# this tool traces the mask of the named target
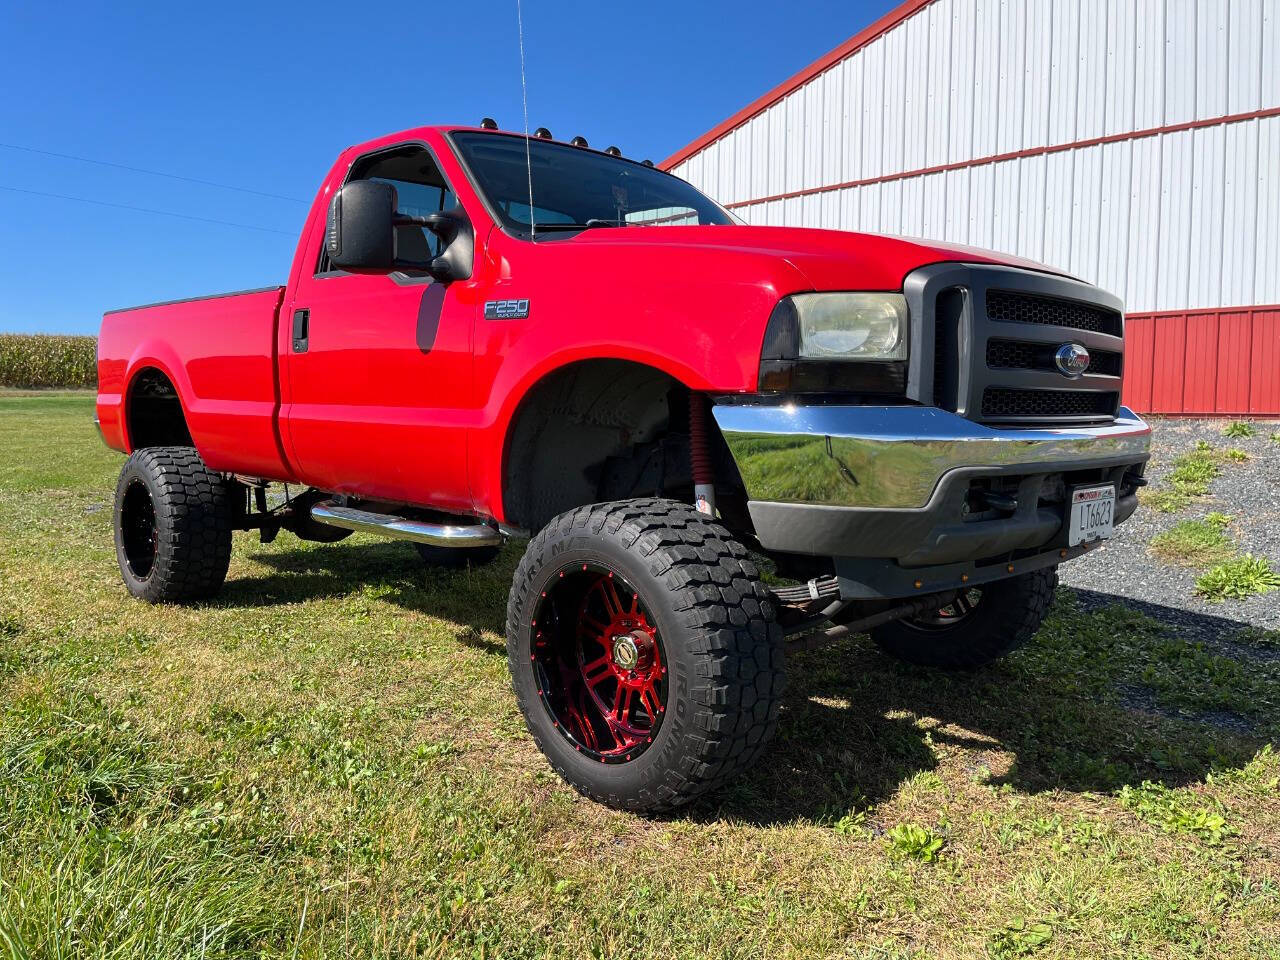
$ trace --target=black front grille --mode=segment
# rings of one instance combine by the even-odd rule
[[[1119,301],[1095,287],[1067,278],[997,266],[941,264],[920,268],[909,276],[904,288],[913,311],[919,310],[925,350],[932,345],[933,359],[915,383],[922,400],[971,420],[1011,427],[1094,424],[1114,419],[1120,411],[1120,380],[1123,370],[1123,316]],[[1076,377],[1064,377],[1055,360],[1057,351],[1070,342],[1089,350],[1090,367]]]
[[[986,362],[988,367],[994,369],[1020,369],[1053,371],[1057,369],[1054,360],[1055,347],[1020,341],[993,338],[987,343]],[[1118,377],[1122,369],[1122,354],[1112,351],[1090,350],[1090,364],[1087,372]]]
[[[1114,417],[1119,399],[1118,391],[1096,392],[1077,390],[1028,390],[988,387],[982,395],[982,417],[989,419],[1022,418],[1040,420],[1069,417],[1088,418]]]
[[[1120,313],[1087,303],[1028,293],[1003,290],[988,290],[986,297],[988,319],[1009,323],[1028,323],[1058,326],[1120,336],[1122,332],[1122,317]]]
[[[961,324],[965,314],[968,293],[962,288],[951,288],[940,293],[937,298],[934,316],[935,336],[934,395],[935,404],[944,409],[955,411],[959,372],[953,358],[957,356]]]

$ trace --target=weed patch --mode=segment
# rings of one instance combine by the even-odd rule
[[[1232,421],[1223,431],[1223,436],[1228,438],[1239,439],[1252,438],[1255,434],[1255,429],[1253,423],[1246,421]]]
[[[1018,918],[1008,923],[991,937],[988,946],[988,951],[993,960],[1030,956],[1052,940],[1053,928],[1049,923],[1042,921],[1030,921],[1023,918]]]
[[[1139,491],[1139,500],[1143,506],[1161,513],[1170,514],[1179,512],[1189,506],[1193,498],[1189,495],[1177,490],[1144,488]]]
[[[1212,568],[1196,580],[1195,593],[1212,603],[1219,603],[1227,599],[1244,599],[1250,596],[1268,593],[1280,587],[1280,574],[1273,570],[1265,558],[1245,554],[1226,561]]]
[[[1271,630],[1255,627],[1249,627],[1239,632],[1236,636],[1236,641],[1245,645],[1267,650],[1280,649],[1280,630]]]
[[[1220,844],[1225,838],[1237,835],[1239,831],[1229,825],[1219,804],[1197,804],[1183,792],[1172,790],[1161,784],[1145,780],[1139,787],[1124,786],[1119,793],[1120,804],[1145,821],[1159,827],[1166,832],[1193,835],[1212,845]]]
[[[1210,445],[1201,440],[1195,449],[1176,458],[1168,479],[1173,488],[1189,496],[1197,497],[1207,495],[1209,483],[1222,473],[1218,463],[1220,456]]]
[[[1150,543],[1150,552],[1159,559],[1191,567],[1204,567],[1228,559],[1233,552],[1231,540],[1224,531],[1231,519],[1220,513],[1211,513],[1202,520],[1182,521],[1169,530],[1155,536]]]
[[[1187,508],[1195,499],[1208,495],[1210,483],[1221,474],[1221,463],[1226,456],[1204,441],[1199,441],[1194,449],[1176,458],[1166,479],[1168,486],[1159,489],[1145,488],[1139,491],[1140,502],[1145,506],[1163,513],[1175,513]]]
[[[891,850],[896,856],[928,862],[933,862],[939,857],[945,841],[931,830],[913,823],[897,824],[887,832],[887,839]]]

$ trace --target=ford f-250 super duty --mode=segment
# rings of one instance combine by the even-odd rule
[[[530,537],[510,591],[506,629],[512,683],[532,737],[566,781],[603,803],[650,812],[671,809],[734,775],[759,754],[777,724],[787,651],[866,630],[890,656],[937,667],[975,668],[1027,642],[1043,619],[1057,581],[1056,566],[1093,548],[1134,511],[1149,451],[1149,428],[1120,402],[1124,316],[1116,297],[1045,267],[971,249],[846,232],[747,226],[689,184],[616,151],[500,132],[489,121],[477,128],[422,127],[345,150],[330,170],[309,212],[285,286],[106,313],[99,343],[98,424],[107,443],[126,454],[113,514],[118,564],[129,592],[152,603],[200,600],[224,582],[234,529],[329,542],[359,530],[412,541],[430,563],[485,563],[507,538]]]

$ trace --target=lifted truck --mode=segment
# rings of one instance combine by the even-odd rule
[[[360,530],[411,541],[430,563],[492,561],[506,538],[531,537],[513,577],[505,626],[513,687],[533,739],[568,783],[606,804],[648,812],[671,810],[734,776],[759,755],[778,723],[786,651],[866,630],[890,656],[942,668],[974,668],[1010,652],[1034,635],[1052,599],[1057,565],[1090,550],[1133,512],[1149,451],[1149,428],[1120,402],[1124,315],[1116,297],[1045,267],[971,249],[846,232],[747,226],[686,182],[610,151],[480,128],[423,127],[350,148],[337,159],[310,209],[285,286],[106,313],[99,342],[98,424],[108,445],[128,454],[115,494],[117,562],[130,593],[151,602],[195,602],[218,591],[227,573],[234,529],[329,542]],[[761,574],[761,554],[799,586],[771,586]]]

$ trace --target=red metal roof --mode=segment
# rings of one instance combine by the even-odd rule
[[[936,0],[906,0],[903,3],[831,51],[663,161],[659,166],[668,170],[756,116],[833,65],[844,59]]]

